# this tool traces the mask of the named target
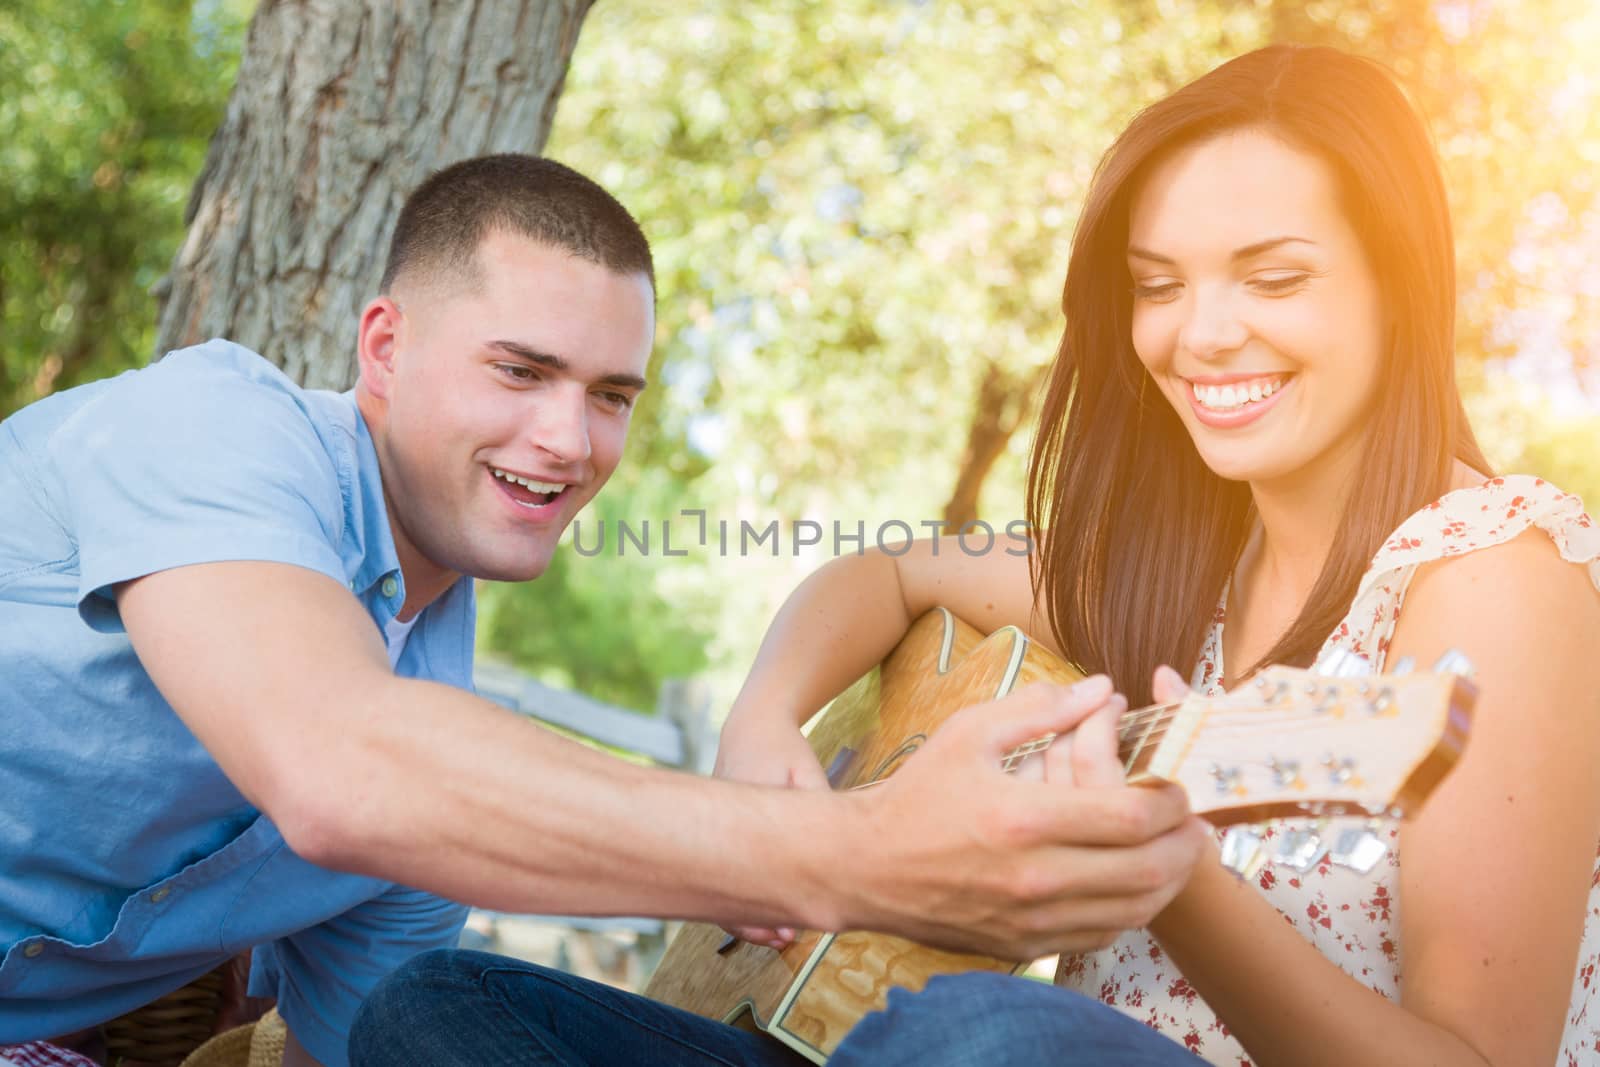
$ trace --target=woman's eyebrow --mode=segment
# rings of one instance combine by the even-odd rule
[[[1284,244],[1296,242],[1315,245],[1310,239],[1291,235],[1283,235],[1259,241],[1235,250],[1230,257],[1233,261],[1248,259]],[[1130,245],[1127,250],[1128,257],[1174,266],[1177,262],[1172,258],[1135,245]]]
[[[1238,249],[1233,252],[1231,259],[1235,261],[1247,259],[1288,243],[1302,243],[1313,245],[1317,243],[1306,238],[1290,235],[1284,235],[1253,243]]]

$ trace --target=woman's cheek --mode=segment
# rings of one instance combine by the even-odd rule
[[[1163,344],[1163,335],[1169,333],[1162,325],[1160,316],[1145,310],[1136,310],[1131,323],[1131,339],[1136,355],[1145,368],[1153,373],[1161,370],[1170,360],[1170,344]]]

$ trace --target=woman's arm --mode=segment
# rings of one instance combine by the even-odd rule
[[[1050,647],[1050,639],[1034,621],[1027,557],[997,543],[986,554],[970,555],[956,537],[914,541],[901,556],[875,550],[834,560],[806,579],[785,602],[770,627],[724,727],[716,771],[721,776],[770,784],[822,786],[822,773],[796,728],[888,654],[918,617],[938,605],[985,632],[1015,623]]]
[[[1570,996],[1600,827],[1600,734],[1600,598],[1579,569],[1562,561],[1547,538],[1535,531],[1508,543],[1420,569],[1413,582],[1389,654],[1428,663],[1450,646],[1466,651],[1476,666],[1479,693],[1471,735],[1460,763],[1401,834],[1401,999],[1391,1002],[1347,975],[1295,932],[1258,892],[1203,861],[1185,890],[1150,928],[1187,977],[1262,1067],[1284,1064],[1526,1064],[1554,1062]]]

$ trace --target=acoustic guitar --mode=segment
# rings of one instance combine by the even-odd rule
[[[1473,695],[1465,659],[1452,652],[1430,672],[1354,677],[1365,662],[1348,656],[1331,675],[1275,666],[1222,697],[1201,697],[1125,712],[1119,730],[1119,752],[1130,783],[1168,781],[1184,787],[1194,811],[1228,830],[1223,842],[1224,862],[1246,876],[1273,861],[1306,870],[1325,859],[1363,871],[1372,868],[1386,848],[1368,827],[1342,831],[1326,841],[1316,822],[1321,816],[1355,814],[1392,820],[1413,812],[1455,762],[1468,734]],[[978,970],[1014,973],[1027,963],[949,952],[877,932],[803,932],[782,952],[737,940],[713,925],[687,923],[670,943],[645,993],[656,1000],[735,1025],[763,1030],[820,1065],[859,1018],[884,1007],[889,988],[921,989],[932,976]],[[1071,683],[1081,675],[1012,626],[986,636],[940,607],[919,619],[889,656],[808,723],[807,736],[835,789],[861,788],[892,775],[952,713],[1037,681]],[[1307,819],[1309,827],[1279,835],[1274,853],[1244,824],[1283,817]],[[1002,761],[1009,771],[1044,750],[1052,739],[1046,736],[1019,747]]]

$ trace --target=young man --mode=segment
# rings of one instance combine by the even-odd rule
[[[997,755],[1028,737],[1069,728],[1108,701],[1108,685],[1031,692],[955,721],[887,786],[858,795],[760,788],[640,768],[568,742],[470,694],[474,578],[529,581],[543,573],[564,527],[616,468],[653,339],[653,276],[648,244],[628,213],[593,182],[547,160],[497,155],[439,172],[410,197],[398,221],[381,294],[360,313],[358,386],[346,395],[300,390],[259,357],[221,340],[174,353],[152,367],[46,398],[0,426],[0,722],[0,1044],[74,1031],[131,1010],[254,945],[252,992],[275,997],[292,1034],[288,1063],[344,1064],[347,1029],[362,995],[407,957],[455,942],[466,903],[513,911],[654,914],[762,926],[873,927],[947,945],[1024,955],[1105,942],[1115,928],[1141,925],[1179,889],[1198,851],[1198,832],[1174,791],[1055,789],[1002,776]]]

